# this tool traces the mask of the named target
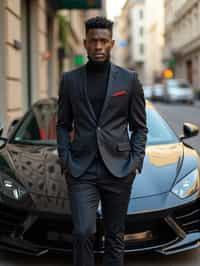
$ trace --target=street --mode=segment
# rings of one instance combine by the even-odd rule
[[[148,265],[165,265],[173,266],[177,265],[186,266],[195,266],[199,265],[200,257],[200,249],[195,250],[186,252],[174,255],[168,256],[163,256],[159,254],[155,253],[147,254],[127,255],[125,258],[125,265],[141,265],[139,266]],[[200,126],[200,105],[198,102],[193,106],[182,104],[174,105],[176,104],[168,105],[170,104],[155,103],[156,107],[164,117],[168,120],[169,124],[173,127],[178,135],[181,135],[182,131],[182,126],[184,121],[195,123]],[[70,256],[50,255],[45,255],[42,257],[36,257],[20,255],[16,255],[9,252],[3,252],[2,250],[0,257],[0,265],[5,266],[14,266],[18,265],[23,266],[27,265],[32,266],[40,266],[44,265],[53,266],[61,266],[72,265],[72,259]],[[200,150],[200,135],[190,140],[185,141]],[[102,258],[98,256],[97,259],[97,265],[101,265]]]
[[[190,122],[195,124],[199,126],[200,128],[200,102],[196,101],[196,103],[195,104],[191,106],[186,104],[170,104],[154,103],[157,109],[163,116],[167,120],[170,125],[175,131],[177,135],[181,135],[182,133],[182,127],[184,122]],[[200,151],[200,135],[197,136],[186,140],[185,141],[185,142],[191,145]]]
[[[163,256],[155,253],[146,255],[148,254],[129,255],[125,256],[125,265],[128,266],[154,266],[152,265],[161,266],[199,266],[200,252],[198,249],[193,251],[189,251],[179,254],[168,256]],[[55,256],[47,255],[43,257],[32,257],[20,255],[14,255],[10,253],[6,252],[1,254],[0,259],[0,265],[5,266],[63,266],[72,266],[72,259],[64,256],[58,256],[60,255]],[[102,265],[101,258],[96,258],[97,266]]]

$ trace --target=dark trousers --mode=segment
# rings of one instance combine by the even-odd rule
[[[85,174],[79,178],[73,178],[72,176],[68,176],[68,187],[71,207],[72,217],[74,227],[73,234],[73,256],[74,266],[94,266],[95,264],[94,260],[92,236],[96,231],[96,212],[100,199],[101,201],[102,211],[105,230],[105,246],[103,264],[105,266],[122,266],[124,259],[124,242],[123,240],[125,228],[125,221],[132,183],[134,178],[132,175],[122,178],[117,178],[111,175],[104,165],[101,159],[96,158]]]

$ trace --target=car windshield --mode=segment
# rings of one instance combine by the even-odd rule
[[[169,126],[167,123],[156,110],[150,107],[146,107],[147,123],[148,132],[147,139],[147,145],[156,145],[160,144],[177,143],[178,141],[178,139],[174,132]]]
[[[32,144],[51,145],[56,145],[56,129],[57,103],[56,102],[49,104],[39,104],[35,105],[32,109],[26,116],[23,122],[17,129],[12,140],[16,143]],[[147,123],[148,131],[147,144],[149,145],[173,143],[178,142],[178,139],[175,134],[165,121],[159,114],[155,109],[147,107],[146,109],[147,117]],[[128,133],[131,135],[131,132]]]
[[[17,142],[29,144],[45,144],[49,145],[51,144],[55,145],[56,143],[56,127],[57,109],[57,105],[56,101],[52,101],[51,105],[50,103],[45,104],[43,103],[35,105],[27,115],[15,133],[14,138],[13,137],[14,142]]]

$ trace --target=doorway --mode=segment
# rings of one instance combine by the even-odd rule
[[[31,45],[31,30],[30,23],[31,25],[30,16],[30,2],[31,1],[27,0],[25,1],[21,1],[21,5],[22,23],[22,41],[23,45],[22,52],[22,77],[23,97],[23,111],[26,111],[30,106],[32,101],[31,96]]]
[[[5,79],[5,55],[5,31],[4,16],[5,12],[4,5],[4,1],[0,1],[0,121],[4,126],[6,123],[6,101],[5,96],[6,98],[5,92],[6,88]]]
[[[193,81],[193,67],[192,60],[187,60],[186,63],[186,71],[187,79],[192,85]]]

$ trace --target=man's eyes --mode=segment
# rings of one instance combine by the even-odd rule
[[[103,44],[108,43],[108,40],[104,39],[103,39],[98,41],[96,40],[90,40],[94,43],[98,43],[96,42],[105,43]]]

